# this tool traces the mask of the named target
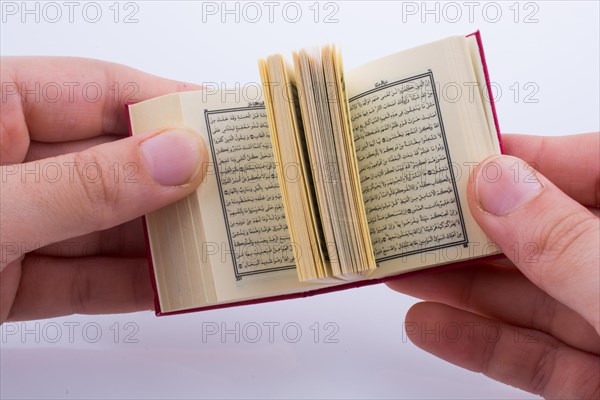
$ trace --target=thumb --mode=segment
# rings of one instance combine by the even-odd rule
[[[2,185],[0,200],[0,216],[2,221],[0,234],[1,254],[0,271],[9,263],[23,254],[48,244],[115,226],[167,205],[192,193],[202,180],[205,168],[206,150],[203,142],[196,132],[185,130],[171,130],[135,136],[104,144],[79,152],[22,164],[0,166]]]
[[[470,183],[468,192],[470,209],[479,225],[494,242],[499,245],[505,254],[530,280],[557,300],[579,313],[600,333],[600,324],[598,294],[600,285],[599,262],[600,235],[598,218],[584,207],[566,195],[547,179],[518,158],[507,156],[497,156],[488,159],[478,166]]]

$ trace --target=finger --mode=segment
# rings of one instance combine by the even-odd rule
[[[30,141],[26,156],[23,161],[27,162],[39,160],[46,158],[54,157],[65,154],[79,152],[98,145],[115,141],[123,138],[122,136],[114,135],[102,135],[91,138],[65,142],[53,143]]]
[[[134,257],[141,258],[146,257],[146,252],[145,235],[141,218],[136,219],[106,230],[94,232],[81,236],[50,244],[34,251],[33,254],[57,257],[88,257],[93,256],[116,257]]]
[[[182,198],[192,193],[202,180],[207,158],[206,150],[198,133],[182,130],[163,132],[136,136],[100,145],[84,151],[28,163],[0,167],[3,183],[0,199],[2,266],[19,257],[25,252],[70,238],[109,228],[131,220]]]
[[[125,103],[139,101],[176,91],[197,90],[200,86],[160,78],[122,65],[91,59],[67,57],[3,57],[0,69],[2,99],[0,133],[3,145],[0,154],[2,164],[20,162],[25,154],[29,137],[37,141],[58,142],[88,138],[103,134],[126,135],[128,130]]]
[[[0,272],[0,324],[7,320],[7,317],[12,307],[18,288],[22,270],[21,267],[21,260],[16,260],[9,264],[5,269]]]
[[[568,195],[582,204],[591,207],[600,207],[600,133],[589,133],[585,134],[557,137],[549,137],[522,135],[503,135],[503,144],[506,153],[526,161]]]
[[[468,193],[470,210],[478,224],[494,242],[498,244],[505,254],[533,283],[566,306],[581,314],[600,334],[600,305],[598,299],[600,288],[600,236],[598,219],[583,206],[567,196],[542,175],[530,169],[519,159],[508,156],[497,156],[487,160],[474,170],[475,181],[469,183]]]
[[[6,96],[3,70],[0,66],[0,77],[1,83],[0,94],[2,97],[0,109],[0,166],[6,164],[18,163],[22,162],[26,154],[30,140],[27,129],[27,125],[20,102],[13,100],[5,102]]]
[[[566,343],[581,350],[600,354],[600,338],[591,325],[578,314],[558,302],[527,279],[516,268],[487,264],[466,267],[449,271],[437,271],[433,270],[426,274],[391,281],[387,284],[393,289],[409,295],[430,301],[442,303],[504,321],[510,324],[544,331]]]
[[[546,334],[536,331],[509,325],[445,305],[436,303],[418,303],[407,312],[404,331],[415,345],[451,363],[476,372],[480,372],[493,379],[548,398],[561,398],[596,399],[600,394],[600,386],[598,379],[600,372],[600,364],[597,356],[571,348]]]
[[[74,314],[95,314],[132,312],[153,309],[153,295],[147,261],[143,259],[111,258],[99,257],[65,258],[45,257],[28,254],[23,260],[21,277],[18,290],[8,317],[9,321],[28,320]]]

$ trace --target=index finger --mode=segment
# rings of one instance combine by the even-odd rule
[[[524,160],[552,182],[571,198],[588,207],[600,208],[600,133],[589,133],[576,135],[555,137],[548,137],[524,135],[503,135],[503,142],[506,154],[512,155]]]
[[[66,57],[3,57],[0,70],[2,85],[2,119],[10,124],[4,126],[3,139],[16,139],[15,136],[27,135],[33,140],[45,142],[57,142],[84,139],[104,134],[126,135],[128,131],[125,106],[125,102],[135,102],[173,92],[200,89],[200,86],[166,79],[145,73],[123,65],[93,59]],[[24,118],[16,118],[15,113],[21,112]]]

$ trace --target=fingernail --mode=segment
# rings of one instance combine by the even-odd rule
[[[479,170],[476,179],[476,194],[478,203],[481,209],[493,215],[504,216],[522,207],[540,194],[543,188],[536,176],[536,171],[521,160],[510,156],[496,156],[485,161]]]
[[[164,186],[178,186],[183,185],[193,180],[193,179],[200,170],[204,155],[202,138],[193,132],[182,130],[173,130],[160,133],[144,141],[140,145],[140,150],[148,171],[155,181]]]

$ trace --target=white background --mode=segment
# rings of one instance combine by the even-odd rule
[[[205,11],[220,9],[213,15],[204,12],[202,3],[156,1],[123,3],[97,2],[102,14],[94,24],[95,8],[83,10],[86,3],[76,2],[71,23],[67,4],[57,2],[61,15],[57,22],[57,7],[44,9],[44,3],[28,2],[27,8],[40,11],[26,15],[20,2],[2,2],[1,55],[63,55],[99,58],[125,64],[166,77],[198,83],[221,82],[229,86],[258,79],[256,59],[274,52],[289,54],[294,49],[331,41],[341,44],[347,69],[400,50],[448,36],[481,30],[492,80],[497,88],[497,108],[502,131],[554,135],[599,130],[599,9],[597,1],[502,2],[455,2],[451,4],[432,2],[336,2],[330,5],[299,2],[300,21],[293,23],[295,8],[279,2],[270,20],[268,5],[257,1],[263,17],[256,21],[256,7],[249,8],[238,2],[238,13],[224,14],[221,2],[203,5]],[[197,397],[248,398],[282,397],[291,398],[529,398],[536,397],[451,365],[418,349],[403,337],[403,317],[415,300],[380,285],[310,298],[160,318],[148,312],[127,315],[75,316],[34,322],[9,324],[2,326],[0,388],[1,398],[184,398]],[[233,334],[203,336],[211,326],[235,331],[239,323],[239,344]],[[263,330],[261,339],[252,343],[258,325]],[[325,334],[334,332],[335,343],[326,343]],[[324,17],[335,10],[332,23],[324,23]],[[270,344],[269,323],[277,324]],[[303,331],[298,341],[292,344],[298,326]],[[130,11],[137,22],[123,23]],[[17,14],[7,13],[11,6],[17,6]],[[281,330],[288,323],[287,337]],[[315,22],[315,8],[321,10]]]

